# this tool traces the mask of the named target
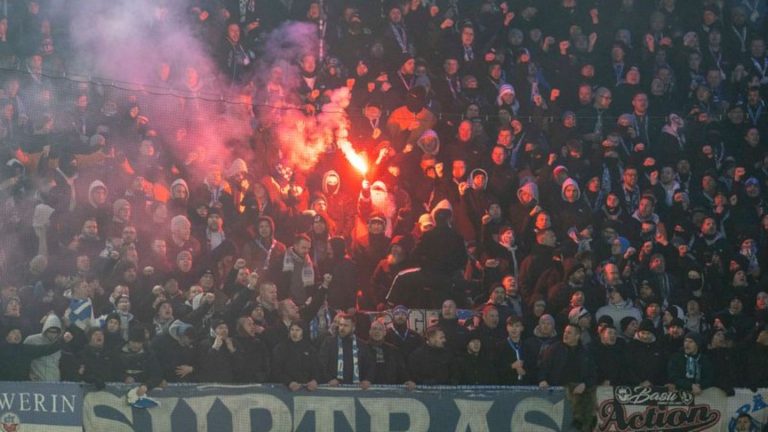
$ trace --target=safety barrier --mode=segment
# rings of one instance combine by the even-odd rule
[[[187,385],[179,384],[153,390],[152,395],[161,405],[147,410],[131,408],[124,399],[129,386],[111,383],[103,392],[73,383],[56,383],[2,382],[0,386],[0,425],[3,431],[56,431],[165,432],[214,431],[218,432],[285,431],[524,431],[528,432],[568,430],[571,420],[571,407],[562,389],[541,390],[534,388],[486,387],[420,387],[410,392],[395,386],[377,386],[365,391],[353,387],[321,388],[312,393],[304,389],[294,393],[279,385],[228,386],[211,384]],[[711,431],[734,432],[739,413],[751,414],[753,431],[760,431],[768,419],[768,389],[737,389],[735,395],[728,397],[721,390],[712,388],[697,396],[684,391],[670,392],[663,388],[600,387],[597,392],[597,431],[653,431],[680,432]]]

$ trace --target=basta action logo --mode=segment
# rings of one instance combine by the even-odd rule
[[[718,423],[721,416],[720,412],[712,408],[707,404],[696,404],[693,396],[690,392],[682,391],[669,391],[665,388],[634,387],[620,386],[614,389],[614,398],[603,401],[598,408],[599,423],[597,428],[599,432],[620,431],[645,432],[695,432],[708,430]]]

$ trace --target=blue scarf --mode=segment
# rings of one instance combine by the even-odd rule
[[[357,384],[360,382],[359,365],[359,354],[357,340],[355,335],[352,335],[352,346],[353,368],[353,384]],[[338,380],[343,382],[344,376],[344,356],[342,338],[337,336],[337,373],[336,377]]]
[[[685,355],[686,361],[686,370],[685,375],[687,379],[691,379],[698,382],[700,378],[700,373],[699,356],[698,354],[694,356],[689,355]]]

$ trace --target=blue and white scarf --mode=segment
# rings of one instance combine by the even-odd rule
[[[352,335],[352,346],[353,368],[353,384],[357,384],[360,382],[359,365],[359,354],[357,340],[355,335]],[[337,336],[337,373],[336,378],[340,381],[344,381],[344,355],[342,338]]]

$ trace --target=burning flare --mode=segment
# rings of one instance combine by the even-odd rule
[[[340,139],[337,143],[339,148],[343,153],[346,158],[352,166],[354,168],[363,176],[365,177],[369,168],[368,163],[365,156],[362,155],[355,152],[350,142],[345,139]]]

